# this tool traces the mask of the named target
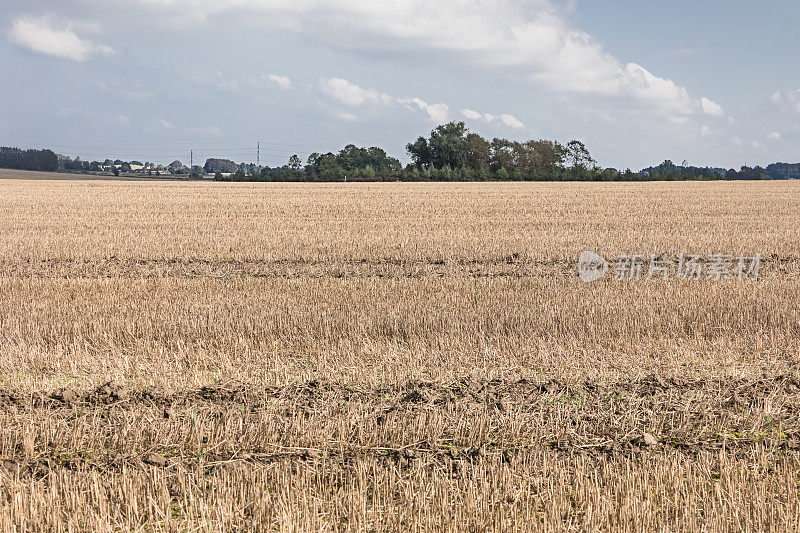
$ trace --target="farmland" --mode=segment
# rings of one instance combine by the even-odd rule
[[[0,529],[181,531],[232,528],[294,530],[591,530],[595,531],[800,530],[800,182],[591,183],[239,184],[95,180],[3,179],[0,190]],[[588,285],[577,278],[577,256],[585,249],[612,259],[622,254],[760,254],[763,258],[760,280],[602,280]]]

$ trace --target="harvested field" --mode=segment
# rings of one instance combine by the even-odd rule
[[[800,529],[800,183],[496,184],[236,184],[0,179],[0,529],[9,530],[90,531],[279,530],[432,531],[783,531]],[[661,280],[581,282],[576,275],[577,255],[591,249],[609,258],[634,253],[763,255],[760,280]]]

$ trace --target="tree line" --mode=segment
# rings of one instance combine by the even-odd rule
[[[406,150],[412,162],[404,167],[401,162],[378,147],[360,148],[350,144],[337,153],[311,153],[304,166],[297,155],[292,156],[288,164],[280,168],[248,169],[229,160],[209,159],[204,169],[220,181],[278,181],[283,180],[338,181],[344,180],[359,181],[390,180],[421,181],[547,180],[611,178],[609,172],[596,168],[594,160],[582,142],[576,140],[564,145],[556,141],[538,140],[520,142],[497,138],[489,140],[469,131],[464,122],[451,122],[434,129],[428,138],[422,137],[407,145]]]
[[[754,179],[800,178],[800,165],[770,165],[767,169],[743,167],[739,171],[708,167],[679,166],[670,161],[637,172],[599,167],[583,142],[576,140],[563,144],[557,141],[545,140],[513,141],[501,138],[487,139],[469,130],[463,122],[453,122],[436,127],[427,137],[420,137],[405,147],[411,163],[405,166],[378,147],[360,148],[350,144],[337,153],[311,153],[304,166],[297,155],[292,156],[287,165],[277,168],[257,167],[222,159],[208,159],[205,170],[219,181],[434,181],[569,181],[573,180],[618,181]]]
[[[203,167],[196,165],[189,169],[178,160],[165,166],[135,161],[127,162],[108,159],[103,162],[74,159],[45,150],[0,149],[0,167],[30,170],[126,173],[135,172],[158,176],[164,174],[199,178],[212,173],[216,181],[410,181],[558,181],[581,180],[606,181],[691,180],[739,180],[800,178],[800,164],[775,163],[764,168],[743,166],[740,170],[682,165],[678,166],[668,160],[637,172],[599,167],[583,142],[575,139],[565,144],[550,140],[514,141],[502,138],[487,139],[469,130],[463,122],[451,122],[434,128],[427,137],[421,136],[406,145],[406,152],[411,162],[405,165],[378,147],[358,147],[351,144],[336,153],[312,153],[304,164],[298,155],[291,156],[287,164],[274,168],[216,158],[209,158]]]
[[[0,147],[0,168],[35,171],[47,171],[54,172],[59,169],[58,159],[56,154],[50,150],[39,150],[33,149],[23,150],[18,148],[8,147]]]

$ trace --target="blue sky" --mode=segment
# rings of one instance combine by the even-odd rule
[[[282,165],[292,153],[339,150],[344,144],[378,145],[404,160],[404,144],[448,120],[464,120],[471,129],[489,138],[583,140],[601,165],[637,169],[669,158],[678,163],[728,167],[800,160],[800,76],[795,57],[799,42],[800,3],[785,1],[707,1],[427,0],[6,0],[1,20],[0,59],[6,71],[0,118],[0,145],[43,146],[84,159],[117,158],[159,161],[187,160],[191,148],[197,162],[215,156],[255,162],[255,142],[262,142],[262,164]]]

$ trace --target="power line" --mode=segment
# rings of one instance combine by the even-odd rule
[[[15,141],[0,140],[0,144],[5,145],[11,145],[20,147],[49,148],[55,151],[64,150],[72,150],[95,154],[100,153],[106,154],[116,152],[136,153],[145,155],[175,154],[174,150],[161,147],[146,148],[140,147],[106,146],[86,146],[67,144],[39,143],[35,143]],[[251,155],[254,151],[248,147],[237,147],[233,148],[222,146],[217,147],[204,147],[204,151],[210,153],[238,155]],[[262,149],[275,155],[293,154],[297,151],[260,147],[260,142],[255,154],[257,159],[260,158],[260,153]]]
[[[135,161],[147,159],[158,162],[168,160],[181,160],[188,155],[193,167],[194,149],[190,148],[181,155],[178,149],[166,143],[150,147],[141,143],[127,144],[118,142],[106,144],[102,142],[71,140],[66,140],[62,142],[42,141],[20,140],[22,139],[10,140],[7,136],[5,140],[0,140],[0,146],[16,146],[22,148],[50,149],[58,153],[68,154],[85,160],[130,159]],[[266,151],[264,163],[270,166],[280,166],[286,163],[289,155],[297,153],[297,151],[278,148],[274,145],[260,146],[265,143],[258,141],[254,151],[252,145],[228,143],[201,143],[201,150],[198,154],[198,159],[227,158],[240,162],[252,162],[254,158],[258,166],[262,165],[261,150]]]
[[[18,137],[14,136],[16,144],[45,144],[62,146],[66,146],[59,143],[83,143],[105,147],[105,140],[73,138],[35,137]],[[189,143],[195,146],[228,147],[237,147],[246,146],[250,143],[245,140],[240,141],[204,141],[200,142],[190,141],[170,141],[158,142],[159,146],[187,146]],[[306,145],[300,145],[275,142],[266,142],[262,148],[266,150],[289,152],[296,151],[295,149],[301,149],[315,151],[328,151],[331,149],[318,146]],[[139,149],[130,147],[143,145],[138,141],[115,141],[114,145],[127,145],[125,146],[120,146],[120,149]]]

